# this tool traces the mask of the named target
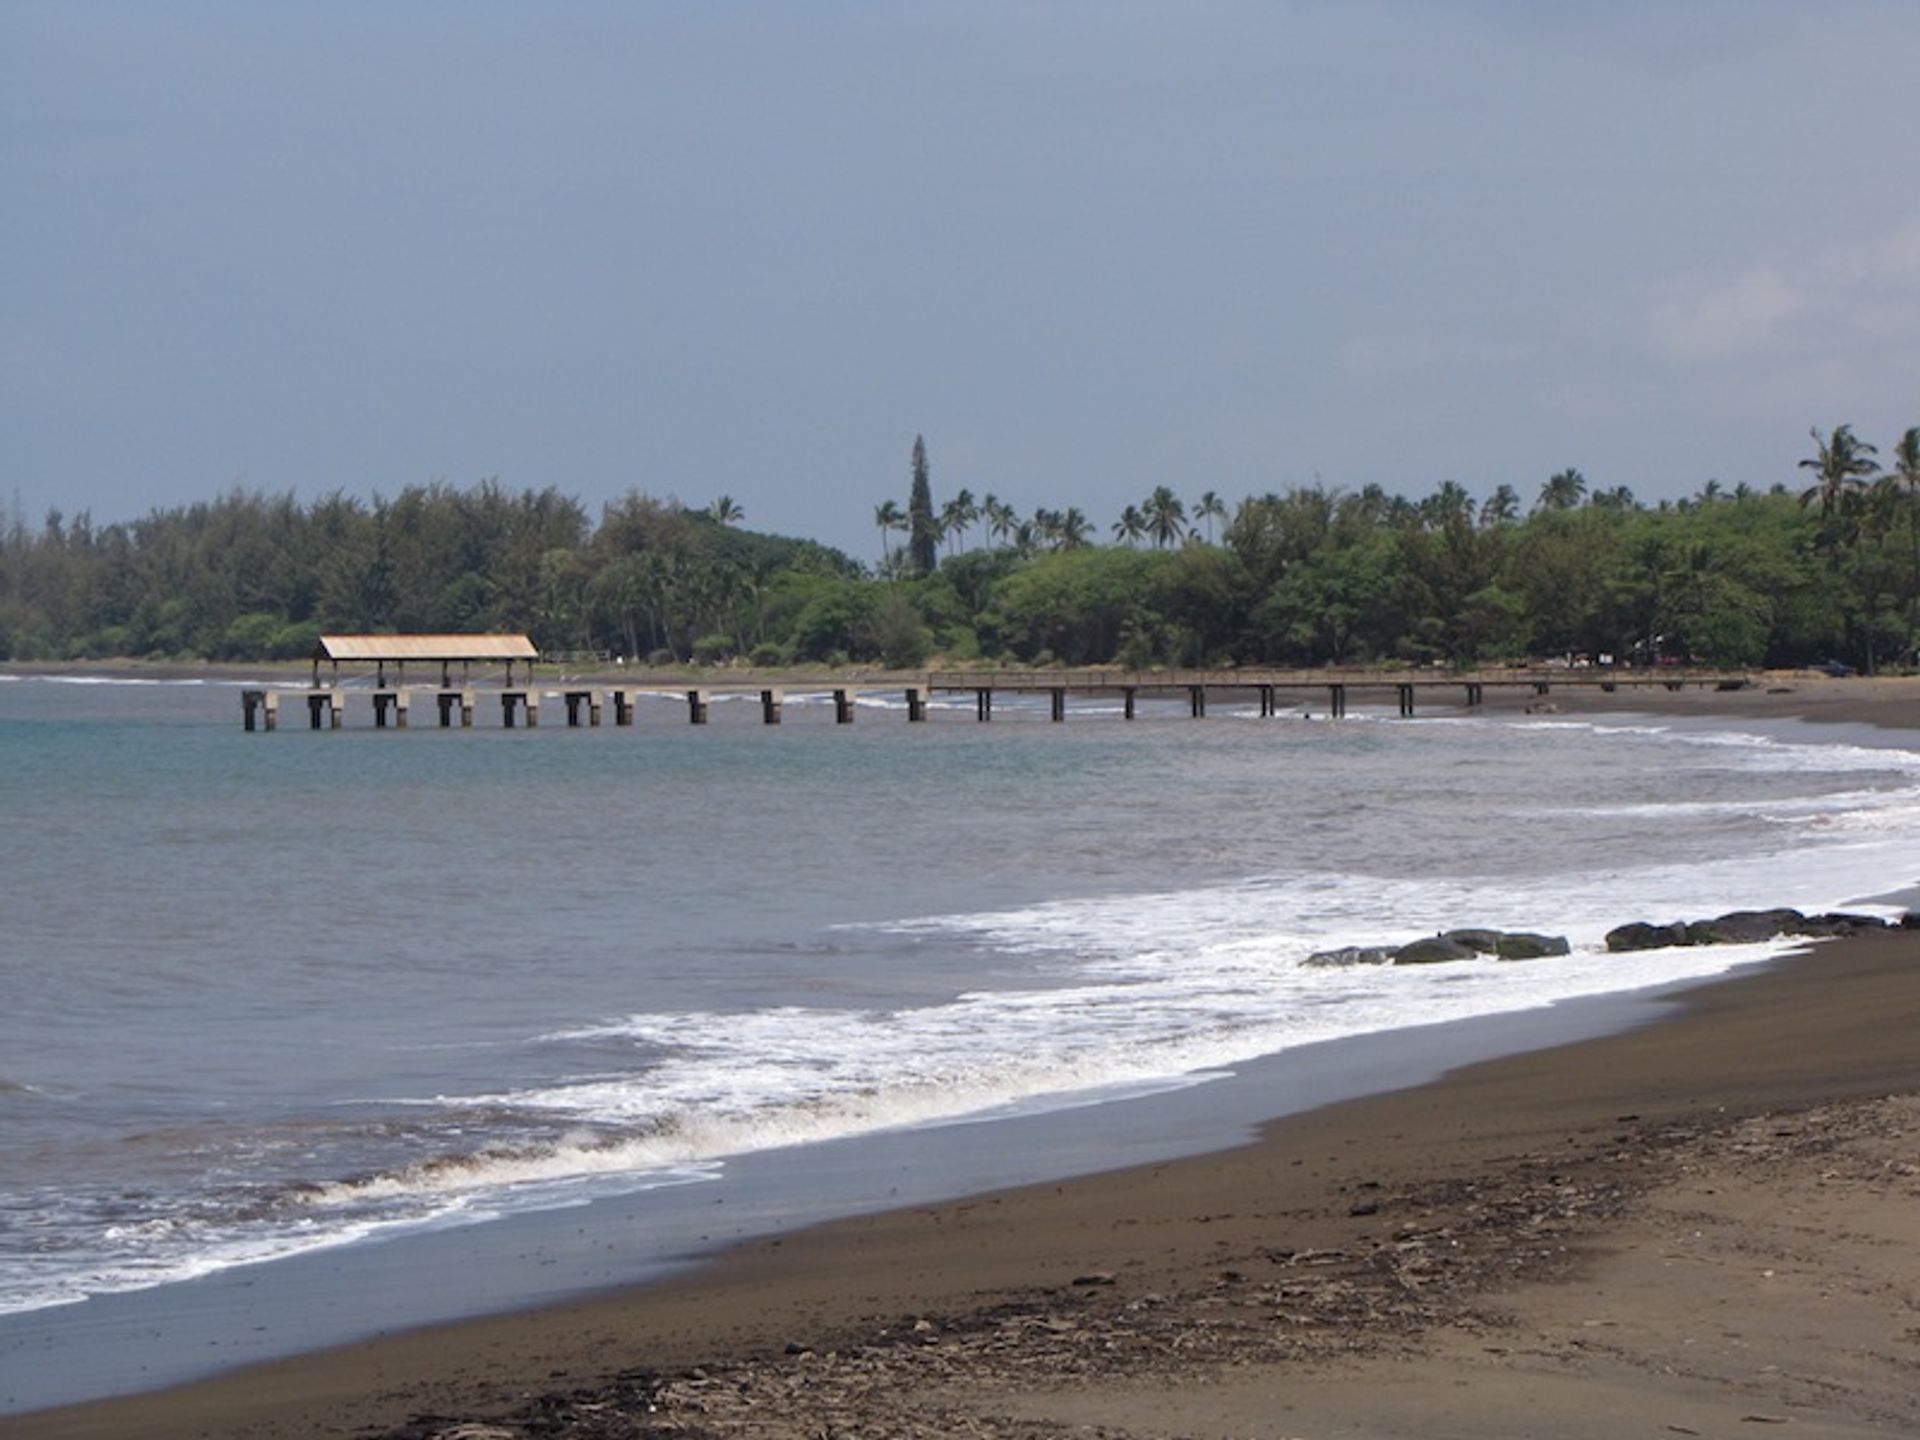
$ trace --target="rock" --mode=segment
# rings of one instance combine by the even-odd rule
[[[1806,917],[1796,909],[1782,908],[1770,910],[1730,912],[1714,919],[1689,923],[1686,928],[1690,943],[1698,945],[1761,942],[1789,933],[1796,933],[1795,927],[1805,922]]]
[[[1618,953],[1693,944],[1683,923],[1657,925],[1645,922],[1632,922],[1609,931],[1604,939],[1609,952]]]
[[[1493,953],[1501,960],[1516,961],[1566,955],[1570,953],[1570,943],[1563,937],[1525,932],[1503,932],[1498,935]]]
[[[1810,937],[1828,937],[1848,935],[1870,930],[1890,928],[1887,921],[1878,917],[1848,912],[1831,912],[1811,917],[1804,917],[1786,933]]]
[[[1392,963],[1396,965],[1408,965],[1448,963],[1475,958],[1477,950],[1442,935],[1400,946],[1392,952]]]
[[[1445,932],[1441,938],[1467,947],[1481,954],[1491,955],[1496,953],[1501,932],[1482,928],[1465,928]]]
[[[1315,967],[1336,968],[1357,965],[1387,964],[1392,961],[1396,946],[1351,946],[1332,950],[1317,952],[1308,956],[1303,964]]]

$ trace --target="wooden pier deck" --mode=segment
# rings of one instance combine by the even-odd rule
[[[1546,697],[1556,689],[1745,688],[1754,682],[1746,673],[1685,667],[1607,668],[1514,667],[1464,671],[1358,670],[1208,670],[1145,672],[1103,669],[1032,671],[935,671],[870,680],[788,678],[778,685],[744,681],[693,685],[593,683],[565,679],[492,687],[387,685],[383,672],[372,690],[333,684],[242,690],[243,725],[246,730],[278,730],[282,710],[305,710],[308,729],[343,729],[350,701],[364,706],[375,728],[406,729],[416,708],[434,715],[440,728],[472,728],[483,708],[498,708],[500,728],[538,727],[543,697],[560,699],[568,728],[598,727],[610,710],[615,726],[632,726],[639,699],[667,697],[685,704],[689,724],[705,725],[718,698],[758,699],[762,724],[780,725],[788,694],[830,695],[836,724],[851,724],[862,697],[898,698],[910,724],[927,721],[933,695],[970,695],[976,722],[993,719],[995,695],[1048,696],[1050,720],[1065,722],[1071,698],[1118,700],[1121,719],[1134,720],[1141,698],[1179,699],[1193,719],[1205,718],[1210,703],[1256,702],[1263,718],[1306,707],[1342,719],[1355,696],[1391,696],[1400,717],[1414,718],[1422,701],[1450,700],[1476,709],[1491,691],[1506,690]]]

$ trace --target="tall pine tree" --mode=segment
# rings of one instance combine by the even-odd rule
[[[909,504],[909,556],[912,572],[922,575],[931,574],[937,566],[940,528],[935,516],[931,492],[929,468],[923,437],[916,436],[912,453],[912,482]]]

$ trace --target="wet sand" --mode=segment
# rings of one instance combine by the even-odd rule
[[[1625,1033],[1474,1065],[1423,1086],[1275,1120],[1256,1144],[1213,1155],[840,1222],[735,1248],[687,1278],[535,1312],[476,1320],[307,1355],[166,1392],[0,1420],[0,1433],[25,1437],[406,1435],[439,1437],[673,1435],[1588,1436],[1702,1434],[1888,1435],[1920,1431],[1920,932],[1895,932],[1839,942],[1661,1003],[1667,1018]],[[1920,684],[1807,680],[1788,693],[1624,692],[1592,708],[1911,725]]]

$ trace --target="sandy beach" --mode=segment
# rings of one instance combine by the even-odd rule
[[[529,1313],[469,1321],[274,1363],[166,1392],[7,1419],[4,1433],[25,1437],[610,1436],[1254,1436],[1271,1437],[1735,1435],[1888,1435],[1920,1432],[1920,932],[1898,931],[1833,943],[1661,1002],[1662,1019],[1632,1031],[1470,1066],[1431,1084],[1275,1120],[1255,1144],[1219,1154],[844,1221],[738,1247],[684,1279]],[[1579,694],[1578,708],[1911,725],[1920,682],[1801,679],[1750,692]]]

